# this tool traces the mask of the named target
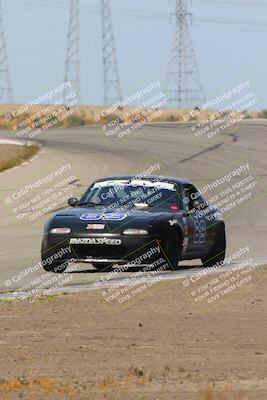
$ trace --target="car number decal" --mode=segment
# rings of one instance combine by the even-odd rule
[[[86,221],[90,220],[97,221],[102,219],[102,214],[95,214],[85,213],[80,216],[80,219]]]
[[[204,220],[200,220],[195,222],[194,237],[194,243],[197,244],[201,244],[205,243],[206,237],[206,224]]]

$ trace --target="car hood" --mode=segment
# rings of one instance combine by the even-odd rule
[[[101,208],[76,207],[74,208],[67,208],[54,215],[52,225],[57,227],[68,226],[75,227],[78,231],[79,228],[88,224],[105,224],[108,229],[114,229],[117,227],[142,227],[147,226],[158,220],[173,217],[173,212],[153,212],[149,211],[132,209],[121,212],[101,210]]]

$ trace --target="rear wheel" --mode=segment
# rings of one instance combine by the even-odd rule
[[[178,264],[180,260],[182,248],[182,242],[180,236],[177,231],[173,231],[169,234],[166,245],[166,250],[168,261],[170,265],[172,270],[178,270],[179,268]]]
[[[225,260],[226,244],[225,229],[221,230],[223,231],[218,232],[211,250],[207,257],[203,259],[202,260],[203,265],[206,267],[211,267],[218,263],[222,263]]]

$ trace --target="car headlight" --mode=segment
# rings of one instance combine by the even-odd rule
[[[127,229],[123,231],[123,234],[126,235],[147,235],[148,233],[148,231],[143,229]]]
[[[50,230],[50,233],[53,234],[67,234],[71,232],[71,228],[65,227],[61,227],[63,228],[54,228]]]

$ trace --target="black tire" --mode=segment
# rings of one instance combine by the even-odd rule
[[[67,261],[63,263],[53,263],[50,265],[43,265],[43,267],[46,272],[63,273],[66,269],[68,265],[68,263]]]
[[[100,271],[105,272],[109,272],[113,269],[112,268],[113,265],[109,263],[92,263],[93,267]]]
[[[68,266],[68,260],[60,259],[62,260],[54,261],[53,258],[57,253],[57,252],[56,248],[51,249],[47,248],[45,239],[44,237],[42,241],[41,254],[42,266],[43,268],[46,272],[63,273],[66,269]]]
[[[179,263],[181,256],[182,247],[182,243],[180,235],[176,231],[172,231],[169,235],[166,244],[166,252],[167,260],[172,270],[178,270],[179,268]]]
[[[218,232],[211,250],[209,254],[206,258],[202,259],[202,262],[205,267],[213,267],[215,264],[223,262],[225,258],[226,248],[226,242],[225,229],[224,229],[219,232]]]

